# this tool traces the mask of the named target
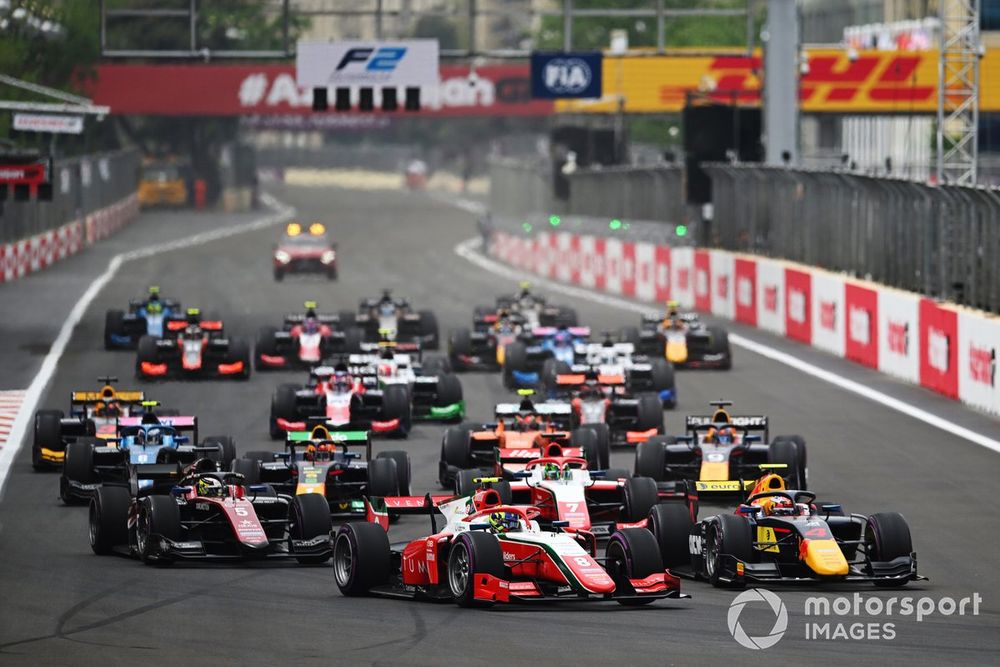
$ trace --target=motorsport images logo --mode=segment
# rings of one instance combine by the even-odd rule
[[[775,645],[784,635],[788,625],[788,613],[785,605],[779,596],[767,590],[754,588],[741,593],[733,600],[728,611],[727,622],[730,633],[738,644],[746,648],[756,650],[769,648]],[[770,612],[764,611],[758,612],[773,615],[774,621],[770,631],[766,635],[758,636],[749,636],[739,621],[749,603],[764,603],[769,606]]]

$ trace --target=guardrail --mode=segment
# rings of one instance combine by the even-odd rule
[[[707,241],[714,247],[788,259],[988,311],[1000,311],[1000,189],[936,186],[918,182],[829,171],[792,170],[759,165],[705,165],[713,181],[714,220],[710,224]]]
[[[56,160],[52,171],[53,197],[51,201],[32,200],[21,202],[8,198],[2,205],[0,216],[0,242],[12,242],[30,238],[46,232],[53,231],[74,220],[81,220],[90,214],[107,208],[135,194],[138,184],[140,160],[138,152],[127,150],[111,153],[98,154],[82,157]]]

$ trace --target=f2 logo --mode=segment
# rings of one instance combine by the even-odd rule
[[[365,70],[372,72],[393,72],[406,53],[407,47],[380,47],[377,51],[372,48],[363,47],[349,49],[344,55],[335,70],[340,71],[355,63],[366,63]]]

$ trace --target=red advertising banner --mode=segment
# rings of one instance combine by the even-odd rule
[[[696,309],[705,312],[711,312],[712,305],[711,274],[711,264],[709,252],[704,250],[696,250],[694,253],[694,301]]]
[[[671,246],[663,245],[656,246],[655,275],[655,301],[663,303],[671,299]]]
[[[845,286],[846,322],[845,331],[845,357],[863,365],[873,368],[878,368],[878,293],[874,290],[848,282]]]
[[[786,329],[786,336],[807,344],[812,344],[812,332],[810,308],[811,300],[811,275],[807,272],[790,269],[785,269],[786,294],[785,305]]]
[[[735,294],[734,316],[736,320],[753,326],[757,326],[756,283],[756,262],[752,260],[736,258],[734,268]]]
[[[930,299],[921,299],[919,309],[919,323],[920,359],[919,363],[920,383],[924,386],[952,398],[958,398],[958,317],[954,310],[943,308]]]
[[[363,112],[312,112],[312,91],[296,85],[294,64],[191,64],[170,65],[126,64],[102,64],[98,66],[96,78],[88,83],[85,91],[97,105],[110,105],[114,114],[166,115],[170,116],[207,115],[212,116],[297,115],[338,116]],[[475,79],[470,80],[468,66],[446,66],[441,68],[441,82],[437,89],[422,92],[422,110],[415,115],[445,116],[454,115],[549,115],[553,109],[552,101],[532,99],[530,93],[530,72],[527,64],[478,66]],[[398,111],[390,115],[407,116],[408,112]],[[379,110],[364,114],[379,116]]]

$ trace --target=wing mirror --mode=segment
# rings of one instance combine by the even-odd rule
[[[187,495],[192,491],[193,487],[189,486],[174,486],[171,490],[171,495],[178,497],[182,497]]]
[[[552,527],[559,529],[563,529],[569,527],[570,523],[568,520],[557,520],[552,522]]]
[[[756,516],[763,512],[763,508],[762,507],[751,505],[740,505],[737,511],[740,514],[746,516]]]
[[[269,489],[268,485],[264,484],[254,484],[248,486],[249,492],[253,494],[262,494],[267,493]]]

